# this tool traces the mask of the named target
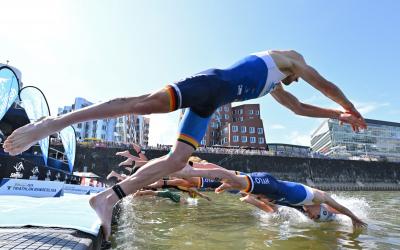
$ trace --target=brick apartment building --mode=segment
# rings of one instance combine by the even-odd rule
[[[260,108],[259,104],[246,104],[233,107],[229,103],[218,108],[212,117],[208,126],[207,131],[201,143],[204,146],[210,146],[217,145],[233,147],[235,146],[240,147],[266,148],[266,142],[262,119],[260,117]]]

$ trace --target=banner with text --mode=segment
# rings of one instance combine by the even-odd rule
[[[63,195],[63,190],[64,184],[63,182],[49,181],[29,180],[21,179],[13,179],[3,178],[0,183],[0,195],[14,195],[36,197],[59,197]]]

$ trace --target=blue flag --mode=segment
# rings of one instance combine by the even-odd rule
[[[4,66],[0,65],[0,120],[2,119],[7,111],[11,106],[17,98],[19,89],[19,85],[17,77],[13,71],[7,66]]]
[[[21,89],[20,93],[21,105],[25,110],[31,122],[33,122],[39,119],[50,115],[50,111],[46,99],[43,94],[38,88],[32,86],[28,86]],[[39,144],[42,152],[43,158],[45,165],[47,165],[48,154],[49,150],[49,136],[39,141]]]
[[[76,150],[76,140],[75,131],[73,127],[69,126],[60,131],[60,135],[65,151],[66,156],[67,156],[69,167],[70,172],[72,173],[74,165]]]

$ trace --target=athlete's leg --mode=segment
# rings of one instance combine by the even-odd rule
[[[120,116],[128,114],[139,114],[166,113],[176,109],[176,97],[171,86],[168,87],[151,94],[135,97],[117,98],[110,101],[97,104],[62,115],[58,117],[48,117],[38,122],[29,124],[17,129],[8,137],[3,146],[5,151],[12,155],[18,154],[28,149],[39,140],[59,131],[68,126],[79,122]]]
[[[112,210],[115,203],[126,195],[134,193],[141,188],[146,186],[185,167],[189,158],[193,152],[198,146],[206,131],[210,117],[201,117],[188,108],[185,113],[180,124],[178,140],[169,154],[159,158],[150,161],[143,166],[133,175],[121,182],[117,185],[91,198],[90,203],[92,207],[96,212],[101,220],[105,235],[107,240],[111,232],[111,226]]]
[[[193,147],[183,142],[177,141],[171,153],[165,156],[150,161],[142,167],[133,175],[118,184],[126,195],[135,193],[139,189],[152,183],[160,179],[164,176],[168,176],[169,174],[179,170],[185,166],[189,157],[193,153],[194,149]],[[110,188],[92,197],[90,200],[90,204],[99,217],[102,223],[104,234],[107,240],[110,235],[111,231],[111,223],[113,206],[115,205],[120,198],[116,194],[113,189]]]

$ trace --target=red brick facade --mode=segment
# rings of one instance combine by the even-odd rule
[[[260,109],[259,104],[246,104],[234,107],[232,107],[230,103],[221,107],[214,113],[207,130],[206,134],[201,143],[204,146],[220,145],[225,146],[237,146],[241,147],[264,148],[266,147],[265,135],[262,121],[260,117]]]

